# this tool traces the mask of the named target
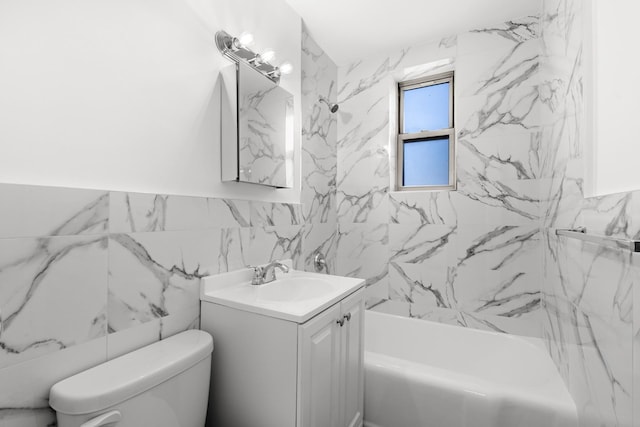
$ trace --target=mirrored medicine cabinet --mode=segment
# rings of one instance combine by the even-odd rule
[[[233,62],[221,70],[222,85],[221,90],[221,116],[222,182],[244,182],[279,188],[291,188],[293,183],[294,119],[293,96],[270,79],[243,62]]]

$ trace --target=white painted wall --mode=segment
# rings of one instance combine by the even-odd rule
[[[637,106],[640,95],[640,60],[636,57],[637,47],[637,36],[636,21],[640,11],[640,4],[635,0],[590,0],[584,2],[585,12],[585,90],[587,138],[586,151],[585,196],[597,196],[640,189],[640,175],[637,171],[640,157],[640,145],[636,140],[634,125],[637,121]]]
[[[114,190],[298,202],[300,190],[300,119],[301,19],[283,0],[152,0],[3,0],[0,4],[0,182]],[[238,183],[220,183],[220,128],[218,71],[226,60],[215,47],[214,34],[221,29],[235,35],[247,30],[255,35],[254,51],[274,48],[280,60],[289,60],[295,71],[282,79],[281,86],[293,94],[296,107],[296,154],[295,189],[278,190]]]

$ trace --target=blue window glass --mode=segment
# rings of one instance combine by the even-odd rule
[[[445,186],[449,185],[449,137],[436,138],[419,140],[407,141],[403,144],[404,167],[403,172],[403,186]]]
[[[449,106],[449,96],[450,84],[449,82],[405,90],[404,89],[403,115],[403,133],[414,133],[418,132],[445,129],[450,127]]]

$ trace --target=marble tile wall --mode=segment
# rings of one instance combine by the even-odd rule
[[[4,208],[0,211],[0,413],[0,425],[47,425],[55,419],[47,404],[49,387],[58,380],[91,366],[180,331],[199,326],[199,286],[203,276],[267,262],[272,259],[292,258],[296,266],[303,267],[303,225],[301,205],[279,204],[233,200],[37,187],[0,184],[0,199]]]
[[[338,160],[337,171],[338,273],[367,278],[367,306],[372,309],[471,327],[535,336],[540,335],[540,177],[540,146],[538,78],[540,41],[539,18],[532,16],[355,62],[338,70]],[[392,182],[395,167],[393,151],[396,123],[395,82],[452,69],[455,73],[457,152],[457,192],[394,192]]]
[[[335,272],[336,238],[335,195],[336,145],[336,118],[316,102],[319,94],[335,100],[336,67],[305,31],[303,35],[303,167],[302,204],[285,204],[250,201],[0,184],[0,384],[0,425],[10,427],[54,426],[56,416],[48,406],[48,395],[51,385],[63,378],[183,330],[199,327],[199,285],[203,276],[268,262],[273,259],[291,258],[298,269],[313,269],[313,255],[320,250],[327,258],[329,272]]]
[[[542,31],[541,79],[540,83],[542,136],[541,177],[542,205],[541,226],[544,231],[542,238],[543,275],[542,286],[544,315],[543,332],[551,354],[577,405],[581,426],[633,426],[634,410],[640,410],[639,353],[633,351],[639,329],[640,260],[639,255],[555,236],[553,229],[586,226],[590,233],[632,238],[640,238],[640,192],[624,193],[601,197],[584,199],[582,189],[584,156],[582,77],[582,2],[575,0],[543,0]],[[636,426],[640,414],[635,412]]]
[[[303,171],[301,197],[303,209],[302,215],[304,222],[303,261],[305,269],[313,271],[313,260],[316,253],[323,253],[327,259],[328,273],[336,274],[337,223],[336,214],[337,125],[337,117],[329,111],[327,105],[318,102],[320,95],[331,102],[336,102],[337,67],[313,39],[303,22],[302,35],[302,108],[303,112],[302,135],[302,165]]]
[[[577,405],[582,426],[632,426],[634,402],[634,371],[634,348],[634,316],[639,306],[634,306],[634,294],[638,292],[640,273],[640,259],[637,254],[615,249],[609,249],[554,235],[549,231],[545,237],[544,304],[545,313],[544,331],[550,351]],[[640,229],[627,228],[623,231],[611,233],[613,223],[640,216],[640,193],[636,192],[588,200],[576,222],[587,227],[590,233],[616,235],[620,237],[639,238]]]
[[[109,194],[105,192],[1,185],[0,190],[2,205],[0,212],[0,371],[0,425],[49,425],[53,418],[47,404],[49,386],[75,369],[87,367],[105,360],[107,339],[108,235]],[[74,358],[73,369],[69,365],[70,358]]]

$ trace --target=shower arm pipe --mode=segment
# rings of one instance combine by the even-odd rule
[[[328,99],[321,95],[319,97],[319,102],[326,104],[332,114],[337,112],[339,108],[339,106],[337,103],[333,103],[328,100]]]
[[[590,243],[612,248],[620,249],[636,253],[640,252],[640,240],[627,239],[601,235],[588,234],[585,226],[573,229],[556,229],[554,233],[558,236],[562,236],[576,239]]]

